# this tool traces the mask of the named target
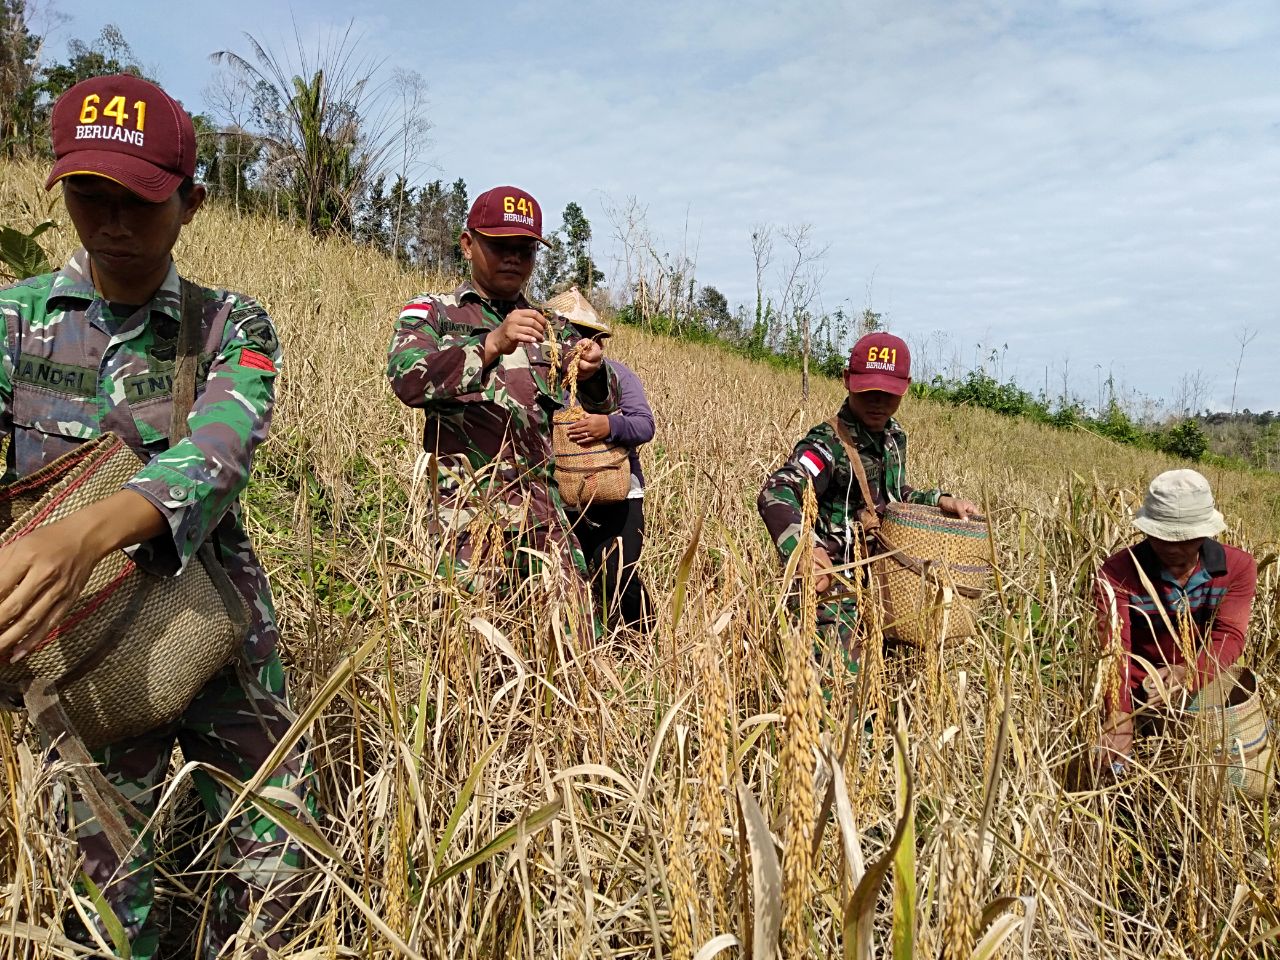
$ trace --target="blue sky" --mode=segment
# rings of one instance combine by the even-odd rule
[[[1032,389],[1059,390],[1065,373],[1074,391],[1091,402],[1109,372],[1128,389],[1168,401],[1183,375],[1201,374],[1212,407],[1229,407],[1241,329],[1258,330],[1241,366],[1237,408],[1280,409],[1280,381],[1270,369],[1280,347],[1280,9],[1275,0],[1063,0],[1051,3],[909,0],[861,2],[527,3],[439,4],[318,0],[302,5],[224,0],[172,23],[173,1],[133,0],[104,13],[101,4],[59,0],[55,55],[68,37],[91,38],[109,15],[156,77],[187,104],[202,107],[215,49],[246,51],[243,30],[284,51],[294,39],[330,35],[353,19],[363,53],[424,75],[433,130],[419,167],[421,177],[464,178],[474,192],[510,181],[532,190],[554,224],[566,201],[578,200],[594,223],[596,260],[610,274],[616,247],[604,208],[637,198],[660,250],[696,252],[699,282],[717,285],[735,304],[753,297],[752,225],[810,223],[816,244],[827,245],[820,303],[827,309],[872,307],[934,363],[1001,352],[1004,373]]]

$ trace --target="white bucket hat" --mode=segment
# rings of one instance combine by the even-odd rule
[[[1215,536],[1226,527],[1224,517],[1215,507],[1210,485],[1204,476],[1192,469],[1175,469],[1160,474],[1151,481],[1146,498],[1134,517],[1134,525],[1141,531],[1160,540],[1176,542]]]

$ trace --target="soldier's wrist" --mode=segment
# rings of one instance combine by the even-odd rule
[[[488,331],[482,335],[479,345],[481,349],[483,366],[487,368],[496,362],[503,355],[497,340],[497,331]]]

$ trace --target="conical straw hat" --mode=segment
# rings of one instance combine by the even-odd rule
[[[545,306],[563,317],[574,325],[611,335],[610,325],[602,319],[586,297],[575,286],[547,300]]]

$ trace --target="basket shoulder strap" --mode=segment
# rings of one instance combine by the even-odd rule
[[[843,423],[836,416],[826,422],[834,431],[845,452],[858,483],[864,506],[859,511],[859,521],[867,533],[876,532],[879,537],[880,519],[875,507],[875,502],[870,490],[866,472],[859,452]]]
[[[242,596],[230,579],[224,567],[216,555],[213,543],[207,540],[199,549],[198,555],[204,565],[212,583],[219,596],[228,615],[235,636],[242,642],[247,637],[251,627],[250,615]]]
[[[181,313],[172,392],[172,410],[169,441],[171,447],[189,436],[188,416],[194,404],[199,357],[205,331],[203,290],[200,286],[183,278],[181,282]],[[223,603],[237,637],[243,640],[250,628],[249,614],[239,593],[230,580],[211,543],[207,541],[201,545],[198,553]],[[216,540],[218,535],[215,529],[211,539]]]
[[[202,289],[195,283],[181,279],[181,311],[172,390],[172,410],[169,435],[170,447],[189,436],[187,420],[194,403],[196,388],[196,377],[204,330],[204,306]]]
[[[32,681],[25,694],[25,705],[32,720],[50,742],[55,745],[61,758],[72,765],[70,773],[80,790],[83,799],[101,828],[103,834],[122,863],[128,863],[136,846],[127,822],[131,821],[141,827],[146,823],[146,817],[107,779],[79,736],[65,711],[55,684],[47,678],[38,678]]]

